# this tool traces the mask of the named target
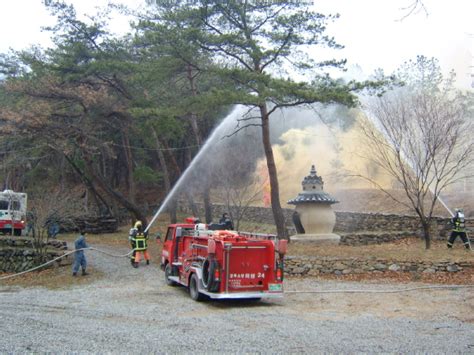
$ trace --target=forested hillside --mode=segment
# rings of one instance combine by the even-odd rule
[[[89,24],[78,20],[73,7],[57,2],[49,2],[50,11],[57,16],[57,25],[49,30],[57,46],[52,49],[35,48],[2,56],[3,79],[0,88],[0,113],[3,127],[1,136],[2,178],[4,187],[41,195],[46,191],[60,191],[64,199],[76,200],[81,197],[99,213],[112,214],[118,206],[127,208],[136,218],[144,219],[143,204],[158,203],[189,163],[212,129],[229,109],[230,102],[218,96],[218,88],[227,85],[215,72],[208,55],[191,46],[178,49],[172,47],[177,43],[152,21],[136,22],[135,35],[117,39],[105,31],[105,18],[95,17]]]
[[[28,192],[33,198],[52,191],[63,199],[73,201],[79,208],[103,215],[114,215],[119,207],[128,210],[133,218],[146,220],[145,212],[147,204],[160,202],[190,163],[211,132],[236,104],[244,104],[256,110],[259,116],[243,118],[230,136],[251,127],[261,127],[260,147],[251,149],[257,155],[265,152],[276,220],[279,216],[278,186],[269,135],[269,119],[271,114],[282,108],[317,102],[355,104],[355,98],[351,92],[356,86],[331,79],[322,69],[343,67],[344,61],[333,60],[317,62],[312,58],[302,56],[297,47],[305,45],[322,45],[339,48],[333,39],[324,35],[325,23],[335,18],[305,10],[305,3],[244,3],[198,2],[150,2],[149,12],[137,14],[130,34],[118,38],[107,31],[107,13],[92,14],[87,21],[80,20],[72,6],[60,1],[45,1],[45,5],[57,19],[57,24],[47,29],[56,46],[47,49],[39,47],[2,54],[0,64],[2,79],[0,87],[1,153],[3,161],[1,175],[4,188]],[[285,69],[290,62],[294,70],[303,70],[309,79],[305,82],[293,81]],[[216,182],[208,180],[197,193],[208,207],[210,201],[210,188]],[[289,60],[294,54],[298,60]],[[320,70],[318,75],[312,69]]]

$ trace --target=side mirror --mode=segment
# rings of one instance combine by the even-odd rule
[[[176,238],[180,238],[182,235],[182,229],[181,227],[177,227],[176,230],[176,235],[175,233]]]

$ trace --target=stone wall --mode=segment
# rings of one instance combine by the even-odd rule
[[[338,275],[357,274],[371,272],[385,272],[389,271],[410,272],[425,273],[448,272],[459,272],[468,269],[474,269],[474,262],[420,261],[395,261],[372,258],[367,259],[359,258],[310,257],[301,257],[289,256],[285,258],[285,274],[296,276],[316,276],[320,274],[331,274]]]
[[[46,247],[44,254],[40,255],[34,246],[34,241],[32,238],[24,237],[0,237],[0,272],[21,272],[32,268],[37,265],[37,261],[42,255],[44,262],[46,262],[55,258],[64,253],[64,250],[67,250],[67,243],[57,240],[51,240],[46,243],[42,243],[42,247]],[[63,265],[70,264],[72,258],[67,259],[61,259],[55,262],[46,267],[52,267],[56,265]]]
[[[413,237],[413,232],[362,232],[360,233],[340,233],[341,238],[339,244],[344,245],[350,245],[354,246],[367,245],[380,244],[390,242],[407,238]]]
[[[421,236],[422,232],[417,216],[373,213],[335,212],[336,216],[336,223],[334,232],[341,235],[341,244],[352,245],[359,245],[376,244],[393,241],[412,236]],[[249,207],[246,211],[244,219],[254,222],[268,224],[274,224],[272,212],[270,208],[255,207]],[[446,239],[447,235],[449,218],[433,217],[433,239]],[[283,209],[290,236],[295,233],[292,223],[292,215],[295,209]],[[213,215],[215,220],[219,219],[223,212],[230,212],[223,205],[213,205]],[[180,208],[181,212],[192,214],[191,210],[187,204],[181,203]],[[469,231],[474,231],[474,220],[467,220],[467,226]],[[202,205],[197,204],[200,215],[199,217],[204,216],[204,211]]]

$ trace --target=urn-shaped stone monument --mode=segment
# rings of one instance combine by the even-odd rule
[[[304,241],[322,243],[338,244],[340,240],[340,236],[333,233],[336,217],[330,205],[339,202],[327,193],[323,191],[323,178],[317,175],[314,164],[312,165],[310,175],[303,178],[302,185],[303,191],[295,198],[288,201],[288,204],[292,204],[296,205],[295,211],[293,215],[293,220],[297,233],[296,235],[290,237],[292,241]]]

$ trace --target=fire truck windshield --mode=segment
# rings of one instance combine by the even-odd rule
[[[21,205],[19,201],[13,200],[9,209],[9,201],[4,200],[0,200],[0,210],[12,210],[16,211],[20,210]]]

